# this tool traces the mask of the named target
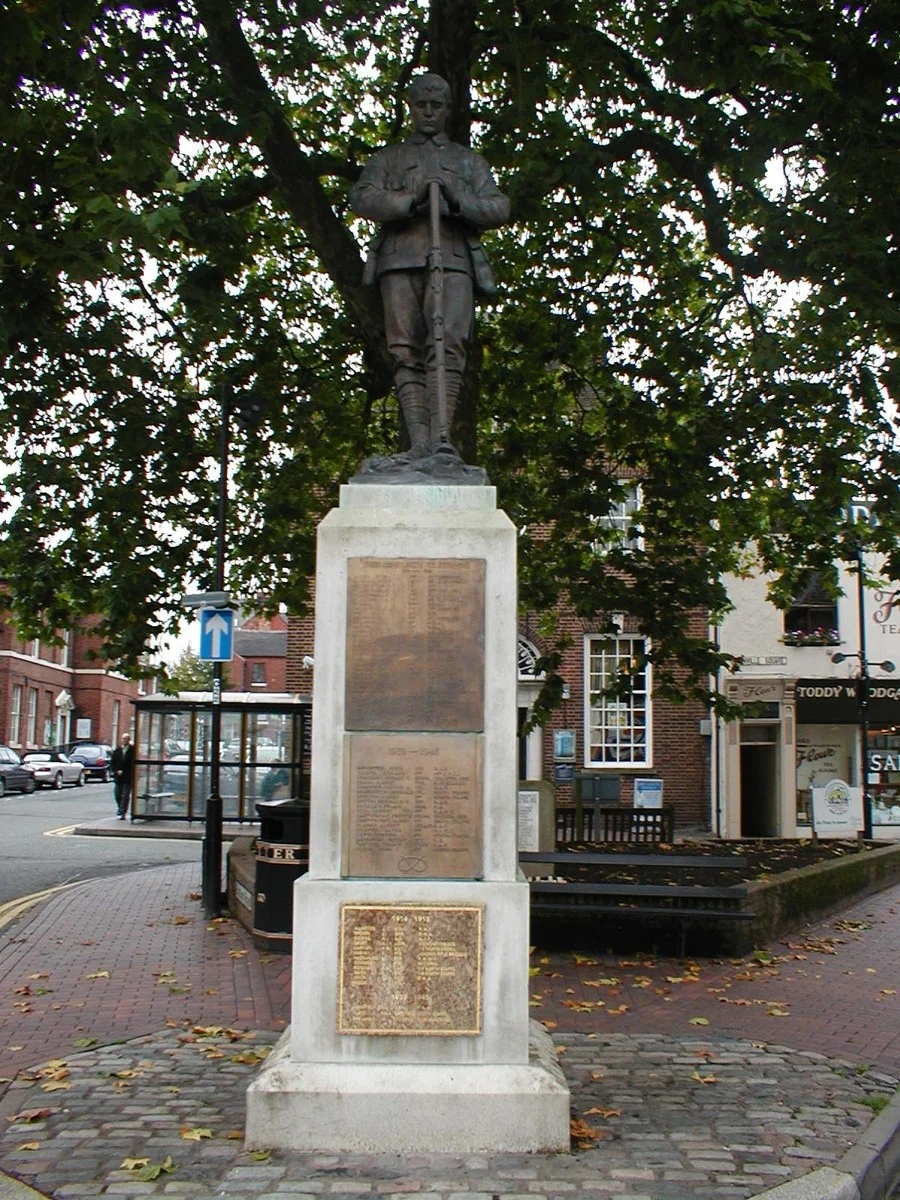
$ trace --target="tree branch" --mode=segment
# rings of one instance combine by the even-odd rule
[[[330,204],[311,160],[300,150],[279,101],[265,79],[229,0],[197,0],[196,9],[207,33],[212,56],[230,89],[231,104],[260,150],[294,221],[302,228],[324,271],[330,276],[362,338],[369,376],[368,386],[374,396],[384,394],[391,386],[392,373],[384,338],[379,293],[361,286],[362,265],[359,247]]]

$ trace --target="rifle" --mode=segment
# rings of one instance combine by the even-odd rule
[[[429,185],[429,227],[431,244],[429,258],[430,279],[433,299],[433,322],[434,354],[439,432],[439,442],[444,443],[449,441],[447,414],[448,409],[444,328],[444,288],[440,225],[440,183],[433,179]]]

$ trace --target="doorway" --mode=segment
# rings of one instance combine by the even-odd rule
[[[778,746],[771,742],[754,742],[749,744],[742,744],[740,750],[741,837],[776,837],[780,834],[778,816]]]

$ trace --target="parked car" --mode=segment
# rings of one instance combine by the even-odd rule
[[[83,765],[86,779],[98,778],[105,783],[111,779],[111,759],[112,751],[109,745],[102,743],[85,741],[73,743],[66,749],[70,758],[79,762]]]
[[[38,786],[59,789],[68,784],[78,787],[83,785],[85,778],[85,768],[82,762],[70,758],[65,752],[55,749],[45,749],[37,751],[29,751],[23,757],[23,762],[33,768],[35,780]]]
[[[29,766],[24,764],[17,753],[8,746],[0,746],[0,798],[8,791],[20,791],[31,793],[37,788],[33,769]]]

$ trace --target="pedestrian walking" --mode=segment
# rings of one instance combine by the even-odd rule
[[[134,752],[129,734],[124,734],[118,747],[112,753],[112,764],[114,779],[114,792],[118,818],[122,820],[126,819],[131,797],[133,772]]]

